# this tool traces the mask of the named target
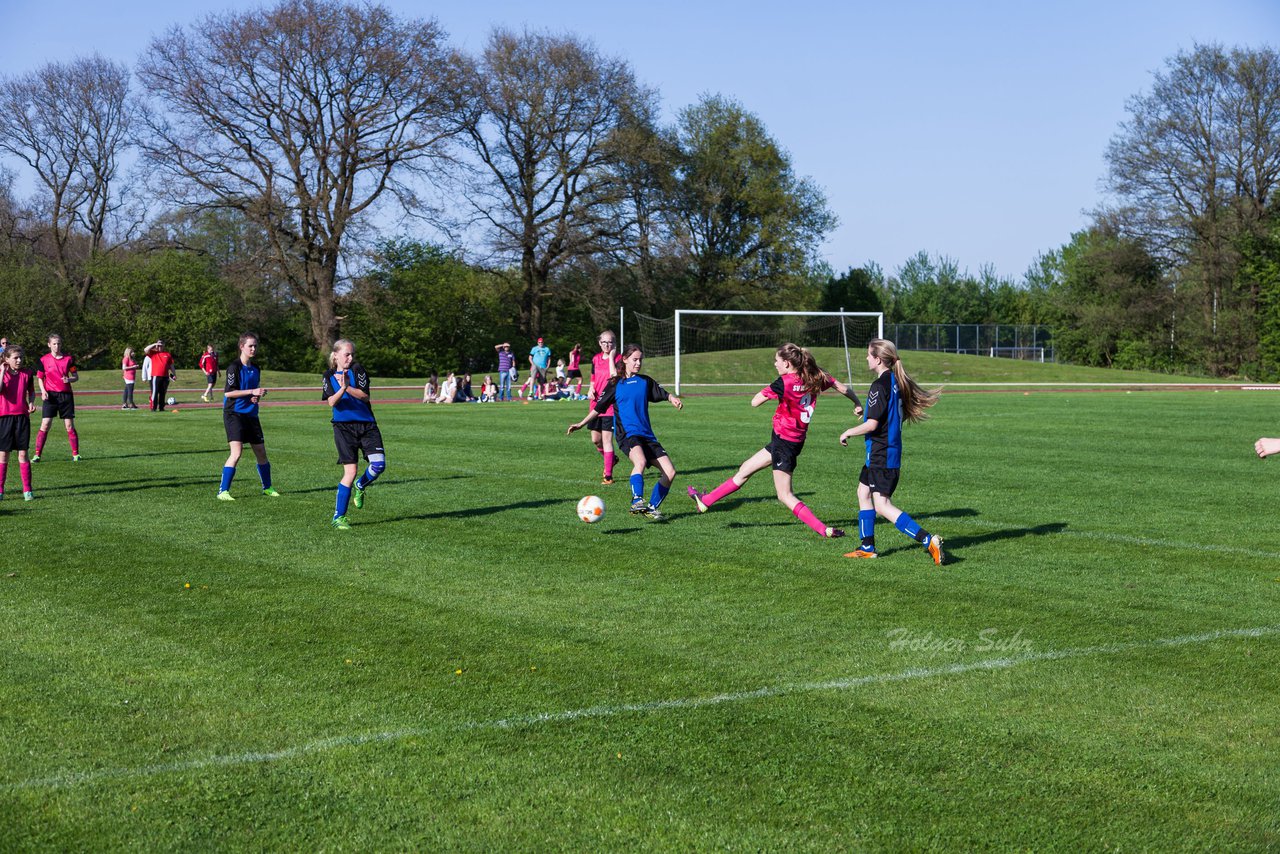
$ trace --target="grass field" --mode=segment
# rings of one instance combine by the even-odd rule
[[[14,462],[0,516],[9,545],[0,584],[0,850],[862,849],[1272,850],[1280,846],[1280,547],[1275,519],[1280,469],[1252,455],[1253,439],[1277,433],[1277,395],[1259,392],[1079,392],[944,395],[930,422],[909,427],[899,504],[946,539],[949,561],[942,569],[888,525],[879,526],[880,560],[844,560],[851,540],[821,541],[776,502],[766,474],[700,517],[683,488],[717,484],[769,437],[769,415],[740,396],[689,397],[684,412],[655,406],[656,430],[680,471],[664,525],[626,515],[626,478],[606,488],[586,438],[562,435],[583,405],[377,406],[390,466],[345,534],[328,530],[337,467],[325,408],[265,407],[263,418],[280,499],[259,497],[252,464],[242,461],[230,504],[213,500],[225,448],[217,410],[187,407],[172,415],[85,409],[77,420],[85,461],[73,465],[57,427],[35,472],[36,502],[18,501]],[[845,400],[822,400],[796,478],[797,492],[826,521],[850,526],[860,452],[834,440],[852,420]],[[594,527],[575,519],[575,500],[595,491],[610,509]]]

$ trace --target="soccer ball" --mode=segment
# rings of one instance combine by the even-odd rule
[[[166,404],[171,406],[177,404],[176,397],[171,396],[166,399]]]
[[[604,517],[605,507],[603,500],[599,496],[590,495],[582,498],[578,503],[577,508],[578,517],[583,521],[587,523],[595,523]]]

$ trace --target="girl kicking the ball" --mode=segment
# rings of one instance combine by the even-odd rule
[[[637,344],[628,344],[622,358],[623,374],[610,380],[585,417],[568,428],[567,433],[572,434],[613,407],[615,411],[614,424],[619,447],[633,463],[630,481],[633,499],[630,510],[634,514],[642,514],[655,521],[662,521],[666,518],[659,510],[676,475],[676,470],[669,456],[654,434],[649,417],[649,403],[668,401],[679,410],[684,406],[678,397],[670,394],[650,377],[641,373],[643,352]],[[644,500],[644,470],[650,465],[658,467],[661,473],[648,502]]]
[[[691,486],[687,489],[699,512],[704,513],[718,501],[740,489],[754,473],[772,465],[774,486],[779,501],[820,536],[831,538],[844,537],[844,530],[826,526],[792,491],[792,478],[819,395],[828,389],[834,389],[854,402],[854,412],[860,414],[862,409],[855,392],[849,387],[822,371],[809,351],[787,342],[776,351],[774,363],[779,378],[754,396],[750,404],[755,408],[770,400],[778,401],[773,418],[773,432],[769,443],[741,464],[737,472],[714,490],[704,494]]]
[[[844,447],[852,437],[865,436],[866,458],[860,475],[858,489],[859,511],[858,518],[861,546],[844,556],[851,558],[876,558],[877,554],[874,537],[875,518],[879,515],[895,525],[898,530],[922,544],[937,566],[943,563],[942,538],[924,529],[907,514],[892,504],[890,499],[898,484],[902,455],[901,434],[902,420],[918,422],[927,418],[926,410],[938,401],[938,392],[925,390],[911,378],[904,368],[893,343],[882,339],[872,339],[867,350],[867,367],[877,375],[867,394],[863,423],[842,433],[839,440]]]
[[[354,344],[345,338],[334,343],[329,359],[330,369],[324,376],[322,397],[332,409],[332,422],[339,465],[343,465],[343,475],[338,486],[334,514],[331,525],[336,530],[349,530],[351,526],[346,516],[352,498],[356,509],[364,508],[365,491],[385,470],[386,464],[382,438],[371,408],[369,378],[367,372],[354,359]],[[368,466],[357,482],[356,475],[361,451],[368,462]]]
[[[261,369],[252,363],[258,344],[257,335],[246,333],[239,338],[239,358],[228,365],[225,374],[223,411],[224,426],[230,452],[223,468],[217,499],[224,501],[234,501],[230,488],[244,445],[249,444],[255,456],[263,495],[275,498],[281,494],[272,487],[271,469],[265,448],[265,441],[259,417],[259,402],[268,392],[260,385]]]

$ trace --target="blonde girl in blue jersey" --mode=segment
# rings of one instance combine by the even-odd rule
[[[892,342],[874,338],[867,347],[867,367],[877,375],[866,396],[863,423],[842,433],[838,441],[846,447],[849,439],[858,436],[866,436],[866,459],[859,478],[858,490],[860,547],[844,556],[852,558],[875,558],[874,524],[877,514],[892,523],[903,533],[921,543],[937,566],[943,563],[942,539],[920,527],[909,515],[892,504],[890,498],[897,487],[901,464],[901,429],[903,419],[915,423],[927,418],[926,410],[938,401],[938,392],[925,390],[908,375]]]

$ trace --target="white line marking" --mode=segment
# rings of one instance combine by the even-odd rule
[[[1044,536],[1065,536],[1143,546],[1226,554],[1232,554],[1276,560],[1280,560],[1280,553],[1227,545],[1207,543],[1193,543],[1087,530],[1075,530],[1068,528],[1063,530],[1048,532]],[[1018,529],[1025,526],[988,520],[962,517],[954,527],[961,528],[968,524],[991,529]],[[1033,526],[1029,531],[1035,532]]]
[[[1225,639],[1270,637],[1280,634],[1280,625],[1238,629],[1227,629],[1163,639],[1025,653],[1021,655],[831,680],[770,687],[698,697],[613,705],[600,705],[579,709],[538,713],[505,718],[332,737],[274,751],[219,755],[144,766],[105,768],[0,784],[0,791],[67,788],[109,780],[147,777],[212,768],[271,763],[346,747],[394,742],[441,732],[505,730],[558,723],[682,709],[697,709],[744,701],[810,693],[853,690],[865,686],[936,678],[975,672],[1005,670],[1031,663],[1121,654],[1129,652],[1192,645]]]

